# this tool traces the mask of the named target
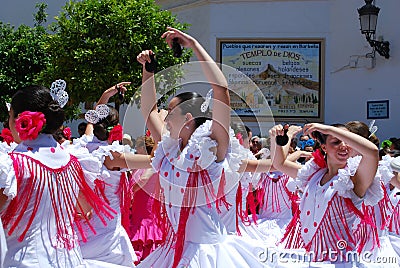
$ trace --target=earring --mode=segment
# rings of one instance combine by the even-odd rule
[[[189,129],[189,126],[187,125],[184,127],[187,129]]]

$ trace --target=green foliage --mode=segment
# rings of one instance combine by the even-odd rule
[[[8,114],[5,103],[10,101],[12,95],[20,88],[33,83],[38,74],[45,68],[49,61],[49,56],[46,52],[46,45],[48,34],[45,28],[41,25],[45,20],[46,15],[44,11],[47,7],[46,3],[37,5],[38,12],[35,16],[35,27],[31,27],[22,25],[16,29],[14,26],[0,22],[0,111],[0,120],[3,121],[7,118]]]
[[[66,4],[52,26],[53,35],[49,36],[48,49],[51,56],[51,61],[46,70],[41,74],[40,79],[43,84],[48,84],[57,79],[64,79],[67,83],[67,90],[70,96],[69,109],[69,117],[76,117],[79,112],[76,108],[80,102],[96,102],[104,90],[121,81],[132,81],[131,89],[126,94],[125,102],[129,102],[132,96],[138,97],[137,89],[141,84],[142,66],[136,61],[136,57],[142,50],[151,49],[157,54],[159,70],[189,60],[191,54],[187,50],[180,59],[172,57],[172,51],[161,37],[167,26],[171,26],[183,30],[188,26],[177,22],[175,17],[169,11],[163,11],[151,0],[85,0],[76,2],[71,1]],[[114,101],[118,102],[117,97]]]

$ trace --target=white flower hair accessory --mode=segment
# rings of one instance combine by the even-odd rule
[[[206,112],[208,107],[209,107],[212,97],[213,91],[214,90],[210,89],[207,94],[205,98],[205,101],[202,103],[201,108],[201,112]]]
[[[50,93],[53,99],[54,100],[58,102],[61,108],[63,108],[66,104],[67,103],[69,98],[68,94],[65,90],[66,86],[66,82],[63,80],[59,79],[52,83],[50,90]]]
[[[370,134],[368,138],[369,138],[378,131],[378,127],[373,124],[375,124],[375,120],[372,120],[369,126],[369,128]]]
[[[88,122],[92,124],[96,124],[97,123],[108,116],[110,111],[109,107],[105,104],[101,104],[96,106],[95,110],[90,110],[85,113],[85,118],[87,121]]]
[[[10,112],[11,107],[11,103],[6,102],[7,111]]]

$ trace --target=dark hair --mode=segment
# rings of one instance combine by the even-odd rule
[[[13,95],[11,103],[11,107],[14,113],[15,118],[21,113],[25,111],[38,112],[42,112],[46,119],[46,124],[41,133],[52,134],[61,127],[64,121],[65,116],[64,111],[56,101],[54,101],[50,94],[50,90],[45,87],[36,85],[32,85],[19,90]]]
[[[53,134],[54,139],[58,142],[59,142],[64,139],[67,140],[68,140],[66,136],[64,134],[63,129],[60,128],[56,130]]]
[[[3,122],[3,128],[8,128],[9,130],[10,126],[9,128],[9,123],[8,118],[7,120]]]
[[[95,124],[94,125],[93,133],[100,141],[104,141],[108,139],[109,133],[109,128],[114,126],[118,124],[119,122],[119,114],[117,110],[113,107],[108,105],[109,109],[109,115],[105,118],[103,119],[99,122]]]
[[[245,125],[245,128],[248,136],[250,133],[251,132],[252,132],[250,128],[249,127]]]
[[[179,101],[178,105],[181,110],[183,115],[187,113],[191,113],[194,118],[196,128],[203,124],[206,120],[210,119],[209,111],[209,107],[204,113],[201,110],[201,106],[204,102],[205,100],[200,94],[193,92],[184,92],[175,96]]]
[[[398,139],[393,140],[392,142],[392,146],[393,150],[400,150],[400,139],[396,138]]]
[[[240,133],[242,136],[243,140],[247,140],[248,136],[248,132],[245,125],[243,123],[239,123],[233,122],[231,124],[231,128],[233,129],[235,134]]]
[[[136,139],[135,147],[136,146],[142,146],[146,148],[146,151],[149,156],[151,154],[153,149],[155,145],[154,139],[152,137],[146,136],[141,136]]]
[[[78,126],[78,132],[82,132],[85,133],[87,125],[87,123],[85,122],[81,122]]]
[[[374,133],[372,136],[368,126],[364,123],[360,121],[351,121],[347,123],[346,122],[345,126],[349,131],[363,137],[368,140],[375,144],[379,149],[380,146],[380,142],[379,140],[375,135]]]

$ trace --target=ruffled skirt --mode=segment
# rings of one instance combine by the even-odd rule
[[[222,238],[221,243],[211,244],[200,244],[187,241],[185,244],[182,257],[178,267],[203,268],[237,267],[245,268],[270,267],[275,267],[274,264],[262,258],[262,253],[265,252],[265,245],[260,241],[242,238],[234,235],[227,235]],[[143,261],[136,267],[144,268],[148,268],[152,267],[156,268],[168,268],[172,267],[174,259],[174,250],[170,247],[166,245],[158,248],[153,252]]]

